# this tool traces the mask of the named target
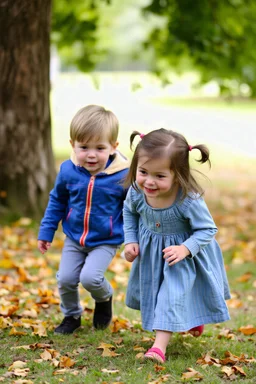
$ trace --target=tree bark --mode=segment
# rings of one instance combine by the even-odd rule
[[[39,218],[46,206],[49,192],[53,185],[55,174],[55,168],[51,142],[51,124],[49,100],[50,84],[49,76],[50,46],[51,0],[0,0],[0,176],[0,215],[27,216],[34,218]]]

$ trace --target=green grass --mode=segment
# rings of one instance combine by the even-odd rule
[[[48,336],[44,337],[33,336],[29,334],[25,336],[9,336],[9,328],[0,330],[0,381],[3,376],[5,383],[15,383],[14,378],[8,378],[4,377],[10,365],[15,361],[20,360],[27,363],[26,367],[30,370],[26,379],[39,384],[43,383],[56,384],[62,382],[73,384],[88,383],[119,383],[132,384],[161,383],[165,374],[169,382],[181,382],[181,375],[190,367],[200,372],[203,376],[203,383],[215,384],[226,382],[220,367],[210,366],[204,368],[196,363],[199,358],[208,352],[212,357],[224,359],[226,350],[237,356],[244,354],[250,357],[255,356],[256,335],[246,336],[238,331],[239,327],[251,324],[256,325],[255,293],[252,289],[253,275],[247,283],[238,283],[237,278],[246,272],[254,270],[254,263],[246,263],[239,265],[229,263],[228,276],[232,292],[237,294],[243,302],[243,307],[238,309],[230,309],[231,320],[224,324],[214,325],[207,325],[204,334],[199,338],[185,337],[175,333],[167,349],[167,361],[163,370],[157,369],[154,363],[135,358],[139,351],[133,350],[137,346],[142,347],[146,350],[151,347],[153,341],[143,341],[143,337],[152,338],[154,334],[142,330],[140,323],[140,313],[126,307],[123,300],[118,299],[125,293],[125,284],[120,284],[115,288],[114,315],[121,319],[128,319],[131,325],[131,329],[122,329],[116,333],[111,333],[110,329],[103,331],[95,331],[92,327],[92,314],[85,312],[82,321],[82,326],[75,334],[66,336],[54,335],[52,330],[62,318],[58,306],[52,306],[42,311],[39,317],[48,322]],[[56,350],[63,356],[70,356],[76,363],[73,369],[77,370],[77,377],[67,372],[63,375],[53,375],[57,368],[51,365],[49,361],[37,362],[44,349],[27,350],[21,349],[12,349],[16,346],[38,343],[50,343],[50,348]],[[237,374],[236,383],[254,383],[256,372],[256,363],[249,364],[237,363],[248,375],[244,378]],[[52,261],[50,254],[46,260],[51,260],[47,265],[52,268],[52,275],[42,283],[50,288],[55,286],[54,276],[57,266],[57,255]],[[102,350],[97,349],[101,343],[109,343],[115,347],[116,357],[102,357]],[[234,340],[218,337],[221,331],[228,328],[234,335]],[[93,302],[83,290],[81,300],[87,300],[88,308],[93,308]],[[36,288],[37,284],[25,284],[23,290]],[[118,370],[117,374],[105,373],[101,369]],[[111,280],[116,276],[113,272],[108,271],[107,276]],[[128,273],[128,269],[119,276],[124,278]],[[35,268],[29,268],[31,274],[36,273]],[[32,302],[36,302],[37,297],[32,295]],[[74,352],[80,348],[79,353]],[[229,257],[225,255],[227,262]]]
[[[146,350],[151,347],[154,334],[142,330],[140,320],[140,312],[131,310],[125,306],[124,298],[129,271],[127,267],[116,273],[108,271],[107,275],[110,280],[115,282],[114,313],[118,320],[127,319],[131,329],[121,329],[113,334],[109,328],[104,331],[95,331],[92,326],[92,313],[87,311],[83,315],[82,326],[75,334],[67,336],[58,336],[53,334],[53,329],[63,318],[57,304],[39,308],[38,318],[47,322],[47,337],[32,336],[30,329],[16,327],[28,333],[24,336],[9,336],[10,327],[2,328],[0,319],[0,383],[71,384],[92,383],[115,384],[179,383],[184,372],[190,367],[200,372],[203,376],[202,383],[211,384],[230,382],[221,371],[221,367],[213,366],[202,367],[195,362],[208,352],[212,357],[223,359],[227,350],[237,356],[243,355],[256,358],[256,334],[247,337],[239,331],[239,327],[251,324],[256,328],[255,265],[255,218],[255,157],[243,156],[237,151],[228,151],[211,142],[213,166],[211,172],[205,167],[198,168],[209,177],[211,182],[206,182],[207,188],[206,196],[211,212],[216,220],[223,246],[231,245],[224,253],[228,276],[233,297],[241,301],[241,307],[230,308],[231,320],[223,324],[215,325],[207,325],[201,338],[185,337],[175,333],[167,349],[167,361],[162,371],[154,363],[136,358],[138,352],[134,348],[138,346]],[[129,134],[132,129],[146,130],[151,128],[145,112],[140,106],[143,91],[135,92],[129,100],[131,83],[139,80],[139,73],[135,78],[130,73],[128,81],[123,84],[122,75],[114,78],[115,91],[109,92],[108,86],[114,79],[109,75],[105,75],[104,79],[106,88],[103,93],[92,88],[92,80],[87,76],[78,77],[62,76],[52,95],[53,125],[53,138],[55,154],[59,162],[69,155],[68,132],[70,120],[79,107],[91,103],[102,104],[116,111],[120,121],[120,149],[129,156],[128,143]],[[60,256],[61,248],[58,242],[62,237],[61,232],[57,233],[55,245],[49,254],[43,257],[36,250],[37,223],[26,227],[12,227],[7,225],[0,226],[0,251],[10,252],[6,257],[22,267],[33,276],[42,276],[34,283],[18,282],[17,268],[4,269],[0,267],[0,308],[5,305],[5,300],[10,300],[13,305],[19,300],[20,309],[38,304],[37,288],[56,290],[55,276]],[[187,113],[195,108],[204,109],[219,109],[239,115],[253,114],[252,102],[227,105],[221,101],[213,100],[209,106],[209,101],[161,98],[155,99],[153,105],[167,106],[173,105]],[[50,361],[40,361],[44,348],[29,350],[13,348],[22,345],[32,345],[38,342],[50,344],[49,348],[57,351],[63,356],[68,356],[76,362],[70,372],[77,370],[77,376],[67,372],[63,375],[54,375],[58,368],[53,366]],[[255,382],[256,372],[256,363],[247,364],[240,362],[238,366],[244,369],[246,377],[239,375],[234,379],[235,383],[251,384]],[[7,377],[9,366],[19,360],[25,362],[30,371],[27,376]],[[102,343],[113,344],[117,357],[102,357],[102,350],[96,348]],[[81,289],[81,299],[84,306],[93,309],[93,300]],[[219,338],[220,333],[227,328],[235,339]],[[249,271],[253,274],[246,282],[239,282],[238,278]],[[236,265],[234,256],[237,251],[243,263]],[[241,137],[235,137],[230,131],[230,140],[234,140],[234,147]],[[118,88],[121,83],[124,91],[121,100]],[[11,316],[12,321],[21,319],[19,313]],[[118,373],[106,373],[101,369],[118,370]],[[245,127],[241,126],[241,134],[246,135]],[[161,109],[159,109],[159,125],[161,121]],[[142,77],[145,84],[149,80]],[[137,100],[139,109],[135,108]],[[150,99],[150,91],[146,96]],[[134,107],[137,114],[133,115]],[[119,260],[120,265],[125,261]]]

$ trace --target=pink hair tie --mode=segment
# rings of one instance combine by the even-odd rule
[[[193,147],[194,146],[188,145],[189,152],[190,151],[192,151]]]
[[[142,133],[141,133],[140,135],[140,139],[141,139],[146,135]]]

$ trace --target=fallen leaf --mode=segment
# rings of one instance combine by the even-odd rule
[[[245,335],[251,335],[255,333],[256,333],[256,328],[254,327],[252,326],[254,325],[246,325],[248,326],[243,326],[238,329],[238,331],[242,332]]]
[[[192,368],[187,368],[187,370],[188,372],[183,373],[181,379],[184,380],[188,380],[189,378],[189,380],[193,379],[191,380],[199,381],[203,379],[203,375],[199,372],[195,370]]]
[[[118,373],[120,371],[116,369],[111,369],[113,370],[103,368],[102,370],[101,368],[101,372],[105,373],[114,374]]]

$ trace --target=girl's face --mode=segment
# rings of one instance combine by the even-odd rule
[[[170,163],[169,159],[165,157],[157,159],[151,159],[147,156],[139,157],[136,175],[136,181],[138,185],[145,195],[149,204],[157,206],[162,203],[165,205],[165,203],[172,202],[176,197],[178,186],[175,180],[174,172],[170,168]]]
[[[114,154],[116,148],[118,144],[113,145],[109,143],[106,139],[102,139],[104,140],[94,141],[91,140],[86,142],[70,141],[76,155],[77,160],[80,166],[82,166],[89,171],[92,176],[103,171],[105,168],[110,155]]]

